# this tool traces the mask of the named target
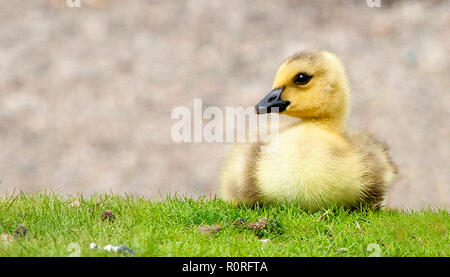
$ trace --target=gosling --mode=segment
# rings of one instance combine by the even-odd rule
[[[255,106],[257,114],[276,112],[298,119],[290,122],[279,130],[278,139],[265,143],[259,141],[236,144],[225,162],[220,179],[221,186],[220,193],[222,198],[235,204],[244,204],[293,202],[303,209],[313,211],[333,206],[354,207],[363,204],[379,204],[383,202],[386,191],[396,178],[398,174],[396,167],[390,157],[386,146],[367,133],[347,132],[346,123],[349,111],[350,88],[343,64],[336,55],[327,51],[303,51],[288,58],[277,70],[273,84],[273,90]],[[262,151],[264,145],[275,151]]]

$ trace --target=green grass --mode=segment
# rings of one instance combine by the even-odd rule
[[[88,244],[95,242],[102,248],[107,244],[127,246],[134,250],[137,256],[368,256],[376,254],[383,256],[449,256],[449,239],[448,232],[450,223],[448,211],[442,210],[437,211],[425,210],[410,213],[384,210],[378,211],[363,208],[351,211],[338,208],[328,210],[327,214],[321,217],[325,211],[310,214],[291,205],[281,205],[257,207],[253,208],[243,207],[236,208],[219,200],[169,198],[163,201],[148,201],[142,198],[107,195],[71,198],[42,193],[31,195],[21,194],[13,196],[6,196],[0,199],[0,234],[10,234],[15,238],[7,243],[0,238],[0,256],[66,256],[76,253],[79,245],[80,256],[127,256],[127,254],[110,252],[100,249],[90,249]],[[236,226],[232,223],[240,217],[247,222],[257,221],[260,217],[267,217],[269,221],[268,227],[258,232],[244,226]],[[198,226],[216,224],[222,227],[220,231],[212,235],[198,233]],[[25,236],[13,236],[18,224],[24,224],[28,230]],[[102,220],[102,215],[105,210],[112,210],[116,220]],[[77,199],[82,205],[70,208],[68,204]]]

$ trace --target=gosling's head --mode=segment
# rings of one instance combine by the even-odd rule
[[[347,77],[343,65],[336,55],[326,51],[304,51],[296,54],[291,57],[282,64],[277,71],[273,84],[273,90],[262,100],[255,107],[257,113],[278,112],[292,116],[307,119],[338,118],[345,119],[348,106],[348,97],[349,89]]]

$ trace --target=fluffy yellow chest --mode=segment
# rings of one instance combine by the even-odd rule
[[[363,169],[358,154],[349,144],[345,138],[340,135],[313,125],[301,124],[284,131],[280,134],[278,140],[272,140],[270,151],[262,152],[257,160],[256,171],[256,181],[262,197],[265,201],[294,201],[304,208],[313,210],[321,206],[334,205],[347,205],[358,201],[362,193],[361,181]]]

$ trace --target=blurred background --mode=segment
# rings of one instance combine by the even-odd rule
[[[370,131],[390,146],[391,153],[401,172],[401,179],[392,185],[387,198],[389,207],[417,208],[429,205],[450,207],[449,173],[450,63],[450,1],[381,1],[381,8],[369,8],[365,1],[296,1],[292,0],[254,1],[231,0],[225,1],[190,0],[184,1],[119,1],[81,0],[81,7],[69,8],[64,0],[15,1],[1,0],[0,13],[0,192],[49,190],[65,194],[108,192],[137,194],[150,198],[176,192],[195,196],[216,194],[220,165],[231,145],[224,143],[174,143],[170,137],[171,126],[178,121],[171,119],[172,109],[180,105],[193,109],[193,98],[201,98],[204,106],[253,106],[270,90],[276,68],[294,52],[307,48],[327,49],[339,55],[346,65],[353,90],[353,102],[349,127]]]

